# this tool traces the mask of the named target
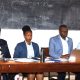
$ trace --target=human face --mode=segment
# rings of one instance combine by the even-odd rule
[[[28,31],[26,33],[25,31],[24,37],[27,43],[30,44],[32,39],[32,32]]]
[[[68,32],[68,28],[62,27],[59,29],[59,32],[60,36],[64,39],[66,39]]]

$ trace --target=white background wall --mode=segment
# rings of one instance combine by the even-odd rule
[[[24,40],[23,34],[21,29],[2,29],[1,32],[1,38],[7,40],[8,45],[11,55],[12,56],[13,56],[15,45],[16,47],[16,44]],[[48,47],[49,45],[49,41],[50,37],[54,36],[58,34],[58,30],[32,30],[33,32],[33,37],[32,41],[36,42],[37,43],[38,43],[40,48],[43,47]],[[78,30],[71,30],[68,32],[68,36],[72,38],[73,40],[73,48],[76,48],[78,43],[80,42],[80,31]]]

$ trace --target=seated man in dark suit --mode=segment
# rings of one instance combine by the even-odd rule
[[[7,41],[3,39],[0,39],[0,55],[3,55],[3,58],[11,58],[11,56],[8,48]],[[3,76],[3,80],[10,80],[8,79],[9,75],[8,77],[9,74],[2,73],[4,74],[2,74]],[[1,27],[0,29],[0,35],[1,33]]]

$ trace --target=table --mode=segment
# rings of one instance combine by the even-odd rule
[[[3,73],[14,73],[25,72],[23,73],[28,72],[28,73],[35,72],[79,72],[80,70],[80,61],[71,62],[65,61],[67,62],[61,62],[49,63],[35,62],[19,62],[11,61],[3,62],[5,61],[0,61],[0,72]]]
[[[58,62],[50,63],[36,62],[22,62],[8,61],[0,61],[0,73],[19,73],[20,72],[25,73],[38,72],[80,72],[80,60],[73,62],[66,61],[64,62]],[[1,74],[0,76],[1,77]],[[0,79],[1,80],[1,78]]]

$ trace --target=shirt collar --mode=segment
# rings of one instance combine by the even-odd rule
[[[27,43],[27,41],[25,41],[26,45],[31,45],[32,45],[32,41],[30,44]]]
[[[59,35],[61,40],[65,40],[64,39]],[[66,37],[65,41],[68,41],[68,37]]]

